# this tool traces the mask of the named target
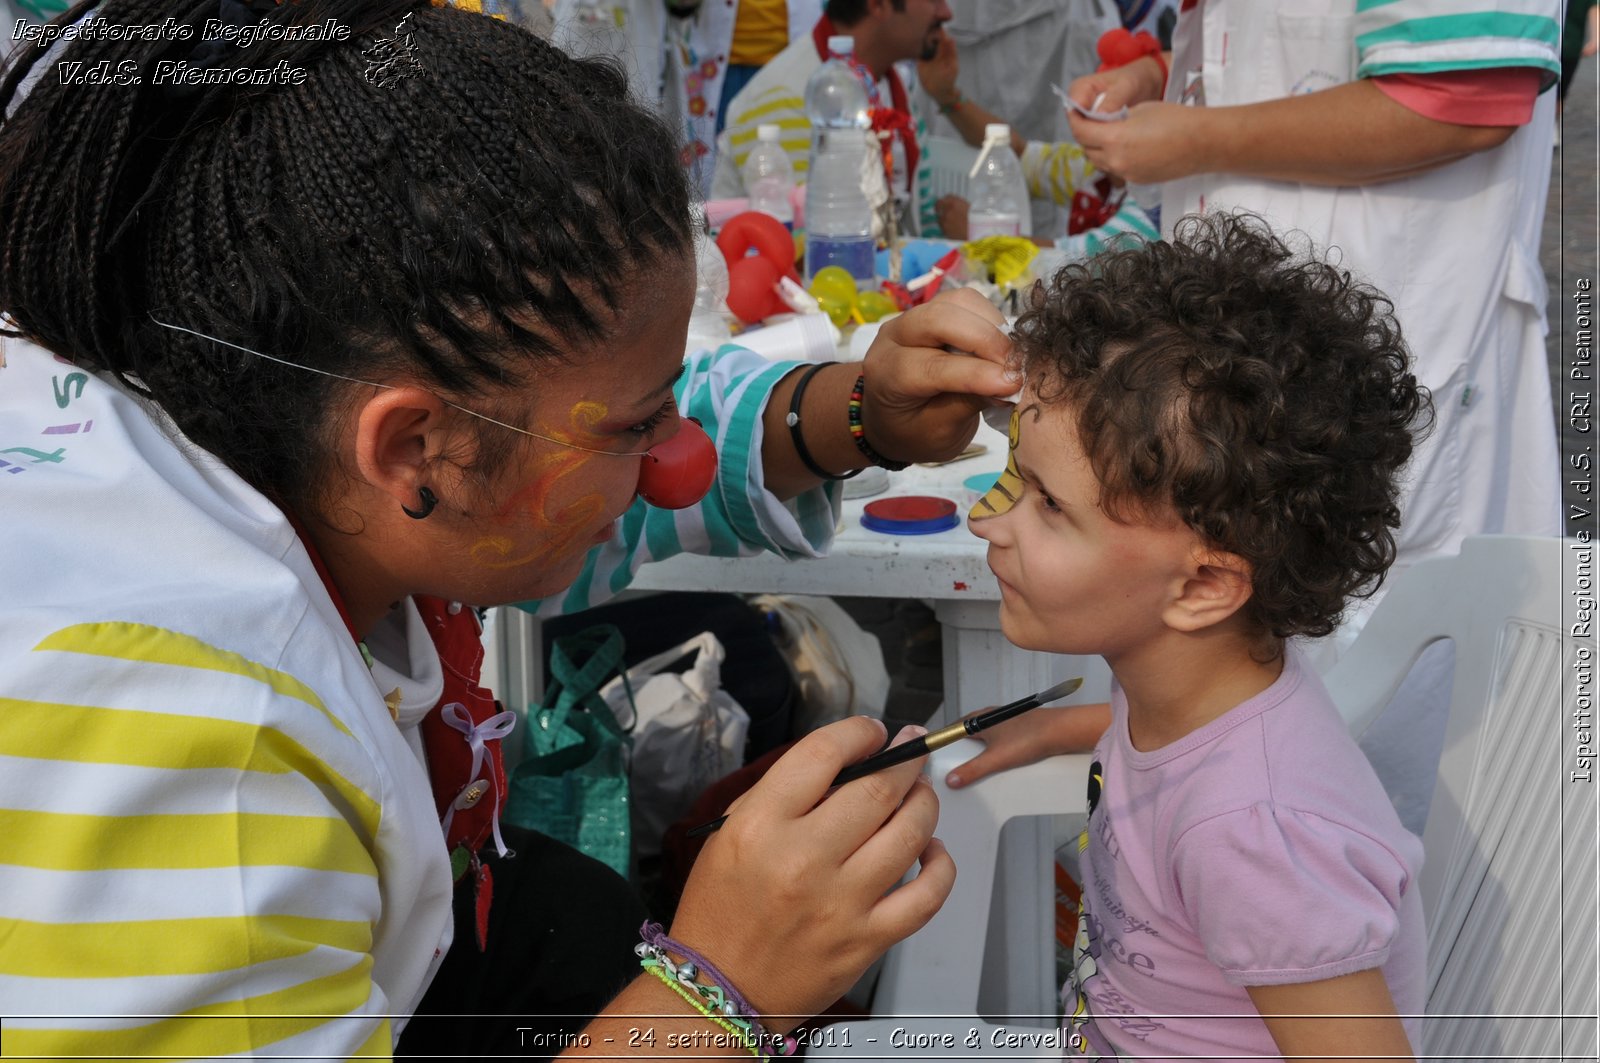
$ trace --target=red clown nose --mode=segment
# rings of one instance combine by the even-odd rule
[[[652,448],[642,457],[637,492],[646,502],[659,508],[672,510],[688,508],[704,498],[715,478],[718,458],[713,442],[697,421],[691,418],[682,418],[678,432],[671,438]]]

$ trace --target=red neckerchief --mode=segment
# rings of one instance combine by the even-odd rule
[[[470,778],[474,751],[465,731],[445,720],[444,709],[454,707],[453,718],[475,728],[503,711],[490,691],[478,684],[484,652],[476,616],[468,609],[426,596],[412,597],[441,661],[444,683],[440,700],[419,724],[431,787],[440,819],[450,821],[444,837],[452,859],[452,873],[457,880],[470,869],[473,874],[478,946],[483,951],[493,884],[489,869],[477,856],[495,833],[495,817],[509,794],[500,740],[485,741],[477,778]],[[316,548],[297,523],[290,520],[329,596],[354,641],[361,644],[341,596]]]
[[[893,114],[880,118],[874,113],[873,128],[878,131],[889,130],[900,138],[906,158],[907,173],[914,178],[920,154],[914,132],[915,124],[910,112],[907,91],[892,64],[885,75],[888,82]],[[819,56],[825,63],[829,57],[828,38],[838,33],[829,16],[824,14],[813,28],[812,38]],[[886,141],[884,146],[886,163],[889,157],[889,149]],[[908,179],[908,190],[913,186]]]

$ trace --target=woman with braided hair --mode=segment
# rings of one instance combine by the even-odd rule
[[[621,589],[638,563],[675,552],[820,554],[833,531],[840,477],[869,463],[940,458],[963,448],[988,397],[1011,393],[997,313],[981,300],[941,300],[890,323],[860,365],[773,365],[734,348],[682,358],[694,288],[688,194],[669,132],[628,98],[617,68],[569,58],[509,23],[420,0],[108,0],[76,6],[19,49],[0,91],[0,302],[13,336],[0,351],[0,478],[10,559],[0,583],[0,1004],[7,1050],[18,1055],[385,1057],[394,1052],[720,1054],[752,1044],[757,1054],[841,993],[886,948],[927,921],[949,891],[954,867],[932,835],[937,803],[912,763],[828,793],[834,773],[884,741],[880,724],[852,718],[807,737],[747,794],[699,859],[669,933],[634,955],[640,911],[621,880],[555,842],[501,828],[503,716],[479,685],[475,607],[561,595],[576,608]],[[418,1044],[411,1015],[502,1012]],[[721,455],[715,473],[695,455],[707,434]]]

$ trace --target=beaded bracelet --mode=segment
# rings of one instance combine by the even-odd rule
[[[862,405],[864,397],[865,377],[864,372],[858,378],[851,393],[848,410],[850,432],[857,449],[873,464],[891,471],[899,471],[905,469],[909,463],[892,461],[875,451],[866,440],[862,420]]]
[[[752,1050],[763,1060],[771,1056],[791,1056],[799,1049],[795,1038],[770,1034],[761,1025],[758,1013],[721,973],[702,956],[687,946],[667,936],[663,926],[647,920],[641,927],[642,942],[634,948],[644,968],[658,967],[680,986],[697,994],[702,999],[695,1005],[712,1019],[733,1024],[749,1036]],[[676,965],[667,954],[669,949],[685,959]],[[712,984],[705,985],[695,979],[702,976]]]
[[[692,983],[687,988],[682,982],[681,977],[669,972],[665,966],[665,962],[647,957],[641,965],[673,990],[703,1016],[738,1040],[743,1047],[758,1059],[766,1059],[750,1030],[736,1021],[725,1018],[717,1013],[694,991],[700,988]]]
[[[838,364],[834,362],[822,362],[808,368],[800,377],[792,394],[789,410],[785,418],[795,450],[802,463],[811,473],[824,480],[844,480],[858,475],[863,470],[857,469],[844,474],[836,474],[823,469],[814,459],[804,441],[801,426],[801,404],[803,396],[813,376],[828,366]]]
[[[941,115],[949,115],[960,110],[966,101],[964,96],[958,91],[955,99],[947,103],[939,103],[938,110]]]

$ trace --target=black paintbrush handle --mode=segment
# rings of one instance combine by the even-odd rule
[[[884,750],[841,770],[830,785],[837,787],[888,767],[921,757],[930,752],[927,734]]]
[[[1077,680],[1030,696],[986,713],[971,717],[899,745],[890,747],[840,771],[831,784],[834,788],[884,769],[922,756],[1040,705],[1043,701],[1068,695],[1079,686]],[[727,821],[727,814],[689,829],[686,837],[697,838],[713,833]]]

